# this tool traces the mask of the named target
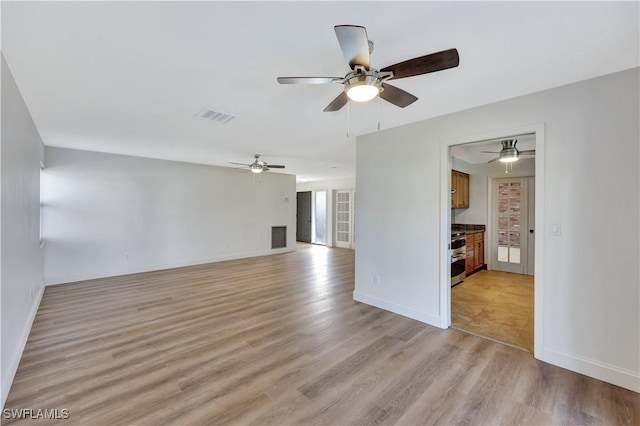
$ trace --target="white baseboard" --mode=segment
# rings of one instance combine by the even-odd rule
[[[420,311],[400,305],[360,293],[353,291],[353,300],[360,302],[382,309],[404,316],[411,318],[416,320],[439,328],[443,328],[441,325],[441,318],[438,316],[431,315],[424,312]]]
[[[548,349],[543,350],[544,357],[541,361],[551,364],[631,390],[635,392],[640,392],[640,374],[636,372],[572,354],[566,354],[556,350]],[[448,328],[442,327],[440,317],[432,315],[386,301],[354,291],[353,296],[354,300],[414,319],[434,326],[440,328]]]
[[[636,392],[640,392],[640,373],[617,367],[609,364],[589,359],[573,354],[568,354],[555,350],[545,348],[543,361],[563,368],[619,386]]]
[[[211,263],[223,261],[277,254],[297,251],[295,246],[291,248],[277,249],[266,251],[260,251],[217,256],[206,258],[183,260],[154,264],[138,265],[132,265],[125,268],[120,266],[86,274],[73,274],[61,276],[47,276],[45,269],[45,280],[47,286],[70,283],[88,280],[126,275],[131,274],[146,272]]]
[[[2,377],[1,392],[1,402],[0,406],[3,409],[14,379],[34,321],[41,302],[44,291],[44,285],[37,295],[29,313],[28,319],[20,333],[19,340],[16,344],[6,375]]]

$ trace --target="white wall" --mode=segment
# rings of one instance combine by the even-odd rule
[[[359,137],[357,143],[357,204],[359,227],[354,298],[387,309],[437,325],[443,324],[438,301],[446,296],[440,293],[440,258],[447,255],[446,247],[441,246],[440,200],[441,178],[440,158],[442,141],[496,132],[543,122],[546,128],[544,161],[545,181],[542,205],[545,223],[538,233],[544,232],[544,258],[535,260],[543,263],[544,276],[535,276],[543,285],[543,347],[535,349],[543,360],[635,390],[640,391],[640,276],[638,264],[640,256],[640,199],[639,68],[625,71]],[[562,224],[562,236],[551,235],[550,226],[553,222]],[[380,286],[374,285],[373,275],[381,276]]]
[[[327,191],[327,246],[331,247],[335,246],[335,233],[334,229],[335,217],[335,208],[334,191],[339,190],[351,190],[355,189],[356,181],[355,177],[351,178],[335,179],[309,182],[301,182],[297,183],[297,192],[314,191],[319,191],[323,190]]]
[[[1,57],[1,75],[2,106],[1,123],[1,238],[0,259],[1,341],[1,366],[0,375],[2,406],[5,402],[22,354],[42,293],[44,282],[44,256],[39,244],[40,220],[40,164],[44,159],[44,148],[39,134],[3,56]]]
[[[245,170],[48,147],[45,152],[47,163],[43,178],[43,231],[45,242],[45,275],[47,284],[52,284],[245,257],[269,254],[295,250],[295,176],[276,173],[253,174]],[[271,250],[271,226],[287,226],[287,249]]]

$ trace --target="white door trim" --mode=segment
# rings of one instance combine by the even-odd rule
[[[515,135],[531,133],[535,134],[536,145],[535,166],[535,175],[536,179],[535,190],[535,234],[534,305],[534,357],[544,361],[544,341],[543,337],[544,325],[544,231],[545,227],[544,208],[544,195],[545,181],[544,170],[545,148],[545,123],[537,123],[529,125],[450,139],[441,140],[440,149],[441,153],[440,228],[440,324],[441,328],[448,328],[451,324],[450,256],[448,248],[450,243],[451,220],[450,216],[451,196],[450,192],[451,184],[451,163],[450,146],[486,140],[505,138]]]

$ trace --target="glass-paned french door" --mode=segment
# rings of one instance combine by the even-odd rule
[[[350,248],[354,248],[354,200],[355,192],[352,190],[337,190],[335,196],[335,239],[337,247]]]
[[[528,247],[528,191],[527,178],[509,178],[505,179],[495,179],[493,185],[493,234],[492,245],[493,269],[503,271],[523,274],[527,273]]]

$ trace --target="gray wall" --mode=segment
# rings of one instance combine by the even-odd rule
[[[1,394],[3,407],[19,363],[42,292],[44,281],[43,273],[44,267],[43,251],[40,247],[40,164],[43,159],[44,148],[39,134],[3,56],[2,55],[1,74],[2,106],[1,123],[1,231],[0,264],[1,334]]]
[[[295,250],[295,176],[270,172],[257,175],[245,170],[58,148],[46,147],[47,166],[43,174],[43,234],[45,241],[45,275],[47,284],[53,284],[245,257],[277,253]],[[287,248],[271,250],[271,226],[287,226]]]
[[[542,197],[535,203],[543,210],[542,225],[544,258],[535,260],[544,270],[543,276],[536,276],[536,291],[541,285],[543,316],[535,321],[542,321],[542,347],[536,347],[536,356],[546,361],[639,391],[640,387],[640,274],[638,266],[640,255],[639,229],[640,201],[639,68],[629,70],[359,137],[357,143],[356,209],[358,213],[355,299],[438,325],[444,324],[439,303],[447,299],[440,282],[442,264],[449,255],[440,232],[447,226],[441,223],[441,193],[447,186],[441,164],[445,141],[504,131],[540,123],[545,124],[545,151],[542,157],[545,180]],[[551,235],[550,223],[562,223],[561,236]],[[374,284],[374,275],[380,276],[380,285]]]

